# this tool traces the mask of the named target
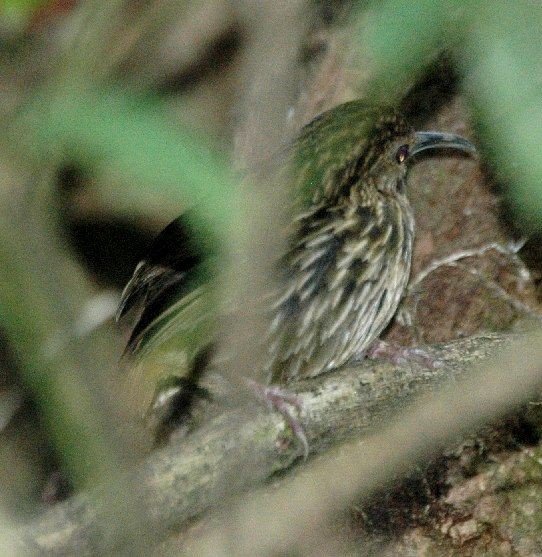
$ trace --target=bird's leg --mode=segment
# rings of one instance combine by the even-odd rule
[[[396,365],[403,365],[409,362],[414,362],[435,369],[440,367],[444,364],[439,360],[432,356],[422,349],[414,347],[403,347],[377,339],[367,351],[365,357],[372,359],[382,359],[387,360]]]
[[[303,407],[298,396],[283,389],[275,385],[267,386],[249,379],[248,383],[251,388],[259,399],[263,401],[270,409],[278,411],[282,416],[291,429],[295,437],[303,448],[303,455],[305,460],[308,456],[309,452],[309,446],[308,441],[302,426],[292,408],[294,408],[299,411]]]

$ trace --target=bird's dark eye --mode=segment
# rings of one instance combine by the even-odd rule
[[[407,158],[409,154],[409,146],[405,144],[405,145],[400,146],[396,152],[395,156],[397,163],[401,164],[404,163]]]

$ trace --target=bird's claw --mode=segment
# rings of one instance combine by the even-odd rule
[[[402,347],[378,339],[367,351],[366,356],[371,359],[385,359],[396,365],[404,365],[411,361],[433,369],[441,368],[444,362],[432,356],[424,350],[416,347]]]
[[[291,429],[295,437],[303,449],[303,456],[306,461],[309,454],[309,444],[303,428],[293,410],[292,407],[299,411],[301,410],[302,406],[301,402],[298,396],[283,389],[277,386],[266,386],[254,381],[249,381],[249,384],[256,394],[258,398],[265,402],[270,409],[278,411],[282,416]]]

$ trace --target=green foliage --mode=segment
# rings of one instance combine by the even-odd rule
[[[139,204],[160,198],[163,206],[193,207],[191,223],[193,233],[208,258],[200,270],[210,278],[216,277],[215,266],[227,250],[225,246],[244,230],[238,214],[241,202],[236,196],[237,189],[224,157],[191,135],[170,125],[157,99],[135,99],[127,92],[109,89],[93,92],[77,90],[65,85],[43,91],[24,106],[9,132],[9,137],[20,146],[35,165],[45,165],[47,160],[67,159],[93,169],[106,168],[122,176],[123,180],[101,194],[117,198],[116,205],[126,205],[136,198]],[[69,372],[83,361],[92,362],[91,347],[72,342],[75,314],[58,306],[60,300],[50,295],[63,280],[62,272],[53,265],[45,266],[39,261],[48,254],[52,255],[51,247],[44,238],[51,230],[33,228],[31,236],[23,241],[20,235],[2,243],[0,277],[7,286],[0,293],[0,312],[3,324],[16,345],[27,383],[34,391],[65,462],[81,483],[100,476],[115,462],[111,448],[101,442],[106,429],[81,377]],[[61,348],[53,352],[54,356],[42,357],[44,349],[60,334]],[[1,227],[6,238],[11,224],[4,222]],[[69,287],[60,297],[69,298]],[[34,226],[26,222],[26,229]]]
[[[389,0],[375,3],[363,23],[368,32],[363,35],[363,43],[357,45],[371,61],[374,78],[371,85],[372,94],[388,102],[398,95],[405,83],[410,83],[439,51],[445,50],[453,55],[465,77],[466,90],[475,109],[475,122],[480,132],[484,154],[489,158],[498,177],[509,186],[509,195],[517,208],[520,219],[540,226],[542,222],[542,121],[542,46],[539,37],[542,26],[542,4],[526,0],[486,2],[482,0],[471,0],[459,3],[446,0]]]
[[[102,193],[107,196],[119,197],[115,205],[128,205],[135,198],[139,204],[159,198],[164,206],[173,203],[181,207],[195,207],[193,224],[197,235],[205,250],[216,255],[218,242],[229,236],[234,229],[229,223],[236,222],[239,231],[237,188],[225,158],[189,132],[169,123],[158,99],[132,97],[129,92],[116,89],[104,89],[100,91],[84,92],[69,88],[59,88],[43,93],[27,107],[22,116],[34,156],[38,159],[45,157],[49,151],[61,148],[69,159],[92,168],[106,167],[123,177],[122,187],[113,185],[111,190]]]
[[[374,4],[362,17],[367,34],[352,37],[356,49],[363,52],[372,63],[370,95],[390,102],[417,77],[441,49],[450,51],[464,74],[466,90],[472,102],[485,153],[495,170],[507,185],[520,214],[530,221],[542,224],[542,44],[539,39],[542,26],[542,6],[537,2],[517,1],[388,0]],[[60,157],[74,159],[92,169],[109,169],[122,177],[101,193],[118,205],[156,203],[157,197],[165,204],[192,208],[192,228],[204,252],[210,255],[206,272],[216,277],[216,264],[246,232],[247,224],[242,211],[243,201],[225,156],[210,148],[205,141],[170,123],[157,98],[136,98],[129,90],[102,86],[74,88],[69,81],[74,77],[69,73],[63,77],[55,76],[25,105],[4,135],[38,171],[48,158]],[[70,434],[56,438],[72,462],[79,456],[102,452],[99,447],[89,443],[90,405],[80,400],[85,396],[76,381],[50,396],[58,383],[46,383],[45,374],[79,365],[73,354],[61,354],[50,362],[38,351],[48,329],[64,318],[48,302],[47,284],[39,282],[39,258],[21,260],[22,240],[5,240],[12,229],[6,224],[1,252],[4,286],[0,291],[1,316],[11,339],[23,356],[21,363],[29,369],[30,382],[53,424],[56,418]],[[0,17],[26,17],[40,2],[36,0],[4,0]],[[77,80],[85,77],[83,46],[63,68],[77,68]],[[85,409],[87,423],[76,425],[80,418],[77,407]],[[24,303],[20,290],[22,284],[34,304]],[[92,44],[101,44],[98,30]],[[34,343],[38,344],[34,351],[28,349]],[[90,84],[95,76],[87,76]]]
[[[468,50],[465,54],[464,66],[467,73],[469,91],[476,109],[476,114],[491,165],[501,180],[510,185],[509,195],[516,206],[516,210],[525,224],[541,225],[542,219],[542,47],[539,36],[542,23],[542,4],[530,2],[497,2],[490,5],[479,3],[478,16],[483,25],[473,27],[469,35]]]
[[[44,0],[3,0],[2,4],[0,7],[0,19],[3,19],[13,25],[18,25],[26,20],[33,11],[40,5],[44,3]]]
[[[465,11],[464,4],[448,0],[417,0],[416,2],[400,0],[390,0],[374,3],[365,21],[363,17],[363,26],[367,31],[358,47],[371,62],[374,75],[371,86],[371,96],[377,96],[390,102],[404,91],[404,85],[412,82],[423,70],[428,62],[442,49],[454,48],[460,38],[461,18]]]

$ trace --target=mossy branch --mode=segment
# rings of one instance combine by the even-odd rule
[[[225,497],[245,491],[280,470],[287,469],[302,453],[279,414],[263,411],[240,409],[226,410],[182,442],[177,441],[150,455],[130,472],[130,484],[140,486],[136,499],[139,511],[143,511],[156,539],[223,501]],[[508,336],[489,334],[432,347],[429,352],[443,362],[442,367],[430,370],[414,365],[394,367],[386,363],[369,361],[308,381],[303,381],[290,388],[299,395],[302,402],[301,419],[313,454],[321,453],[338,442],[363,435],[388,422],[391,416],[404,409],[417,396],[434,390],[446,381],[474,380],[478,371],[472,366],[511,341]],[[47,554],[88,553],[96,554],[120,549],[119,540],[112,532],[109,513],[105,513],[104,504],[113,487],[105,485],[91,493],[80,494],[56,506],[19,532],[24,544]],[[122,531],[130,516],[118,516],[113,530]],[[486,419],[495,415],[495,409],[489,405]],[[517,397],[510,397],[512,402],[517,404]],[[480,424],[483,419],[483,415],[476,418]]]

